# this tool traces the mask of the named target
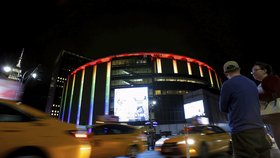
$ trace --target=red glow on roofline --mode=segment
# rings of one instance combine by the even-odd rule
[[[85,69],[86,67],[111,61],[114,58],[124,57],[139,56],[149,56],[157,58],[165,58],[179,60],[185,60],[189,62],[193,62],[199,64],[199,65],[207,67],[207,68],[212,70],[215,71],[214,69],[205,63],[195,59],[180,55],[172,54],[168,53],[150,52],[139,52],[137,53],[129,53],[114,55],[103,58],[98,59],[85,64],[79,67],[70,74],[72,75],[78,72],[79,71]]]

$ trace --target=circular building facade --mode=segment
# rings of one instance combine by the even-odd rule
[[[74,123],[80,125],[93,125],[98,115],[114,115],[119,117],[120,122],[125,122],[133,124],[142,125],[149,121],[154,120],[161,124],[167,124],[180,123],[184,122],[183,96],[188,93],[198,89],[215,90],[219,90],[221,85],[221,81],[215,70],[208,65],[195,59],[184,56],[172,54],[153,52],[138,52],[140,53],[124,54],[110,56],[92,61],[78,68],[74,71],[69,76],[63,91],[60,113],[59,119],[69,123]]]

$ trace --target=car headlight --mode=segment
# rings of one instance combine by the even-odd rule
[[[191,145],[195,144],[195,140],[193,139],[187,139],[187,143],[190,145]]]
[[[195,140],[193,139],[187,139],[187,143],[190,145],[193,145],[195,142]],[[186,141],[181,141],[176,144],[186,144]]]

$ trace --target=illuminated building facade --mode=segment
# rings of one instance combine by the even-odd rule
[[[73,123],[81,125],[92,125],[95,121],[98,115],[115,115],[120,117],[125,122],[140,125],[151,119],[155,119],[160,124],[182,123],[185,119],[183,106],[184,102],[183,96],[186,94],[195,90],[202,89],[218,92],[221,85],[221,81],[215,70],[205,63],[189,57],[179,55],[153,52],[139,52],[141,53],[122,54],[110,56],[92,61],[78,68],[69,75],[63,91],[63,96],[60,109],[59,119],[69,123]],[[137,110],[146,113],[141,115],[141,120],[136,118],[137,113],[130,110]],[[154,117],[150,115],[151,109],[153,109]],[[156,100],[156,105],[151,103]],[[120,110],[122,105],[123,110]]]
[[[46,112],[52,116],[54,117],[58,117],[60,108],[61,99],[65,81],[67,80],[67,76],[73,71],[80,66],[88,62],[92,61],[92,59],[84,57],[68,51],[64,50],[62,50],[58,56],[55,62],[55,66],[52,74],[49,91],[48,99],[46,108]]]

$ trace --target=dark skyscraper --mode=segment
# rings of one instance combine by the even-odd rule
[[[65,80],[66,81],[69,74],[80,66],[88,62],[92,61],[92,59],[78,55],[74,53],[64,50],[62,50],[58,56],[55,62],[55,66],[51,77],[50,86],[47,104],[46,108],[46,112],[52,116],[56,117],[59,115],[59,111],[61,104],[60,105],[64,84]]]

